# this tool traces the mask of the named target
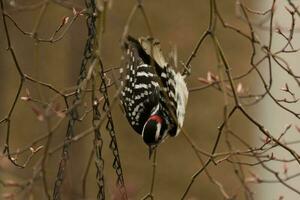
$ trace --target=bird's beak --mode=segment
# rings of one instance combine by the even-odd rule
[[[155,146],[149,146],[149,160],[151,159],[151,155],[152,156],[155,149]]]

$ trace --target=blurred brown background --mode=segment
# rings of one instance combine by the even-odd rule
[[[62,90],[74,86],[76,82],[87,34],[85,21],[85,17],[79,17],[63,40],[53,44],[45,43],[35,44],[34,40],[23,35],[9,22],[9,29],[14,49],[23,71]],[[186,61],[200,36],[205,30],[208,24],[209,16],[209,9],[208,0],[167,0],[155,1],[145,0],[144,5],[149,18],[155,37],[160,40],[165,54],[169,52],[173,44],[177,45],[179,61]],[[177,137],[169,139],[160,146],[158,152],[157,170],[154,194],[158,199],[179,199],[184,191],[192,176],[201,166],[190,146],[181,134]],[[148,157],[148,151],[140,136],[133,132],[117,105],[113,110],[113,115],[126,184],[132,194],[132,199],[139,199],[149,191],[152,165]],[[218,128],[223,118],[223,94],[211,88],[206,90],[190,93],[184,127],[198,146],[207,151],[211,150],[216,138]],[[132,8],[136,4],[135,0],[113,0],[108,13],[105,33],[103,40],[103,62],[106,67],[119,66],[121,62],[120,40],[126,20]],[[46,131],[45,123],[39,122],[27,102],[19,101],[12,118],[11,137],[11,148],[15,150],[29,143],[35,138]],[[65,181],[65,199],[77,199],[81,191],[81,177],[92,147],[93,133],[84,139],[71,145],[71,156]],[[5,117],[11,105],[19,83],[19,79],[10,55],[6,48],[3,25],[1,20],[0,27],[0,88],[1,92],[0,109],[0,118]],[[222,28],[219,23],[217,33],[226,55],[233,69],[233,74],[237,75],[245,71],[249,65],[250,49],[250,44],[238,35]],[[192,73],[188,80],[188,88],[202,85],[196,78],[206,76],[208,71],[217,73],[216,59],[211,41],[207,40],[192,63]],[[72,16],[72,11],[50,2],[37,34],[42,37],[49,37],[59,24],[64,16]],[[233,194],[240,187],[231,164],[224,162],[216,166],[212,165],[208,168],[215,178],[221,182],[229,194]],[[188,196],[191,199],[223,199],[222,195],[216,186],[210,183],[203,173],[195,182]],[[22,180],[31,177],[33,170],[30,168],[38,158],[34,158],[26,169],[21,170],[11,165],[4,157],[0,159],[0,178],[6,179]],[[114,191],[115,176],[112,167],[112,154],[108,147],[109,139],[107,132],[103,129],[102,133],[105,142],[104,147],[106,189],[108,198]],[[246,25],[235,17],[235,0],[217,2],[224,19],[230,23],[247,32]],[[10,12],[12,16],[24,30],[31,31],[39,12],[39,11]],[[136,37],[147,35],[147,29],[139,11],[133,21],[130,34]],[[32,95],[49,102],[54,94],[48,90],[27,82],[24,88],[29,89]],[[246,139],[251,128],[249,124],[237,114],[230,123],[234,129]],[[57,167],[61,151],[48,158],[48,176],[49,184],[52,188],[57,172]],[[91,199],[95,198],[97,188],[95,180],[95,168],[93,163],[92,169],[89,174],[88,189],[88,195]],[[66,126],[66,120],[55,134],[51,146],[54,147],[62,142],[65,134]],[[37,200],[46,198],[41,194],[41,184],[38,180],[34,188]],[[0,130],[1,149],[3,148],[5,136],[5,126],[1,125]],[[77,133],[90,126],[90,122],[87,120],[78,127]],[[21,4],[29,4],[37,1],[15,1]],[[219,146],[219,151],[225,148],[224,139]],[[0,188],[1,193],[7,192],[7,189]],[[77,4],[84,6],[83,2],[78,0]],[[111,88],[110,95],[114,94],[115,89]],[[243,199],[241,192],[237,199]],[[26,94],[24,89],[21,94]],[[43,154],[39,153],[37,157]]]

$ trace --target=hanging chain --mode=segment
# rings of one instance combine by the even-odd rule
[[[101,82],[99,90],[103,96],[104,100],[102,110],[106,113],[107,119],[106,129],[109,133],[111,140],[109,146],[109,147],[112,151],[114,158],[113,163],[113,167],[117,176],[117,186],[121,194],[122,199],[128,199],[126,190],[124,180],[121,163],[120,156],[117,143],[117,140],[112,117],[110,103],[107,88],[106,79],[104,71],[104,67],[101,59],[99,55],[98,60],[98,61],[100,65],[100,71],[99,75],[100,75]],[[100,30],[105,27],[99,27],[99,31]],[[91,0],[94,7],[94,0]],[[103,22],[102,24],[101,22],[100,26],[104,26]],[[99,46],[101,44],[98,44],[98,48]],[[101,16],[104,17],[104,15]],[[102,20],[101,18],[100,21]]]
[[[92,92],[92,97],[93,113],[93,117],[92,122],[94,129],[94,147],[96,154],[95,162],[96,168],[96,175],[97,183],[99,190],[98,189],[97,199],[99,200],[103,200],[105,199],[104,176],[104,160],[102,156],[102,151],[103,141],[101,136],[100,129],[97,125],[101,119],[101,115],[99,109],[99,102],[95,95],[95,86],[94,81],[93,79]]]
[[[105,198],[105,192],[104,171],[104,160],[102,156],[102,151],[103,141],[101,136],[100,129],[97,125],[101,119],[101,115],[99,107],[99,101],[95,95],[96,90],[95,89],[95,81],[93,77],[92,82],[92,101],[93,115],[92,122],[94,129],[94,149],[96,153],[95,161],[96,169],[96,179],[98,187],[97,199],[100,200],[104,200]],[[88,22],[87,20],[88,25],[88,29],[90,38],[92,38],[91,42],[91,47],[89,53],[92,54],[90,59],[91,61],[95,59],[95,48],[94,50],[97,31],[96,28],[96,21],[98,16],[96,12],[96,8],[95,1],[93,0],[86,0],[86,7],[90,9],[89,12],[90,16]]]
[[[100,79],[101,77],[100,91],[104,97],[103,110],[107,115],[107,120],[106,129],[109,133],[111,140],[109,146],[113,153],[114,158],[113,167],[117,175],[117,185],[120,190],[123,199],[127,199],[127,195],[125,187],[121,164],[113,121],[111,114],[110,106],[104,70],[101,60],[99,58],[100,68]],[[75,98],[72,105],[75,105],[82,100],[80,84],[87,78],[87,66],[95,59],[94,48],[96,37],[96,21],[97,17],[95,0],[85,0],[88,17],[87,16],[88,37],[84,51],[84,56],[81,65],[79,78],[77,82],[78,89],[76,93]],[[96,154],[95,163],[97,172],[96,173],[97,183],[99,190],[98,189],[97,199],[101,200],[105,200],[104,175],[103,171],[104,169],[104,160],[102,156],[102,151],[103,141],[101,136],[100,129],[96,127],[102,117],[99,108],[99,102],[95,94],[95,90],[92,91],[92,100],[93,116],[92,123],[95,128],[94,131],[94,146]],[[69,122],[63,148],[62,157],[59,166],[57,177],[55,183],[53,195],[53,199],[58,200],[60,199],[60,192],[66,166],[69,156],[69,150],[74,133],[74,127],[78,118],[76,106],[71,109]],[[95,82],[92,76],[92,87],[95,88]]]
[[[65,138],[64,143],[61,160],[60,159],[59,167],[55,183],[54,188],[53,195],[53,199],[55,200],[59,200],[60,198],[60,191],[64,177],[64,174],[68,159],[69,159],[69,149],[71,142],[71,140],[74,134],[74,127],[77,116],[76,112],[75,110],[70,112],[70,117]]]
[[[72,106],[69,115],[70,119],[69,120],[63,148],[62,153],[61,159],[59,165],[58,171],[54,187],[53,196],[54,200],[61,200],[61,187],[63,182],[66,166],[69,159],[69,151],[72,139],[74,135],[75,124],[78,119],[78,115],[77,111],[76,104],[82,100],[81,94],[82,92],[80,86],[81,83],[86,79],[87,75],[87,67],[90,63],[93,56],[93,46],[95,39],[96,32],[95,25],[95,20],[96,16],[94,15],[95,11],[95,6],[94,1],[90,2],[86,1],[86,6],[88,15],[86,20],[88,31],[88,38],[85,45],[84,54],[81,64],[80,73],[77,83],[77,89],[76,93],[75,98],[72,103]],[[101,157],[101,152],[102,142],[98,142],[97,143],[97,148],[100,149],[100,155],[98,150],[96,151],[97,157]],[[104,192],[104,181],[102,180],[100,181],[103,186],[99,186],[100,190]],[[69,104],[66,108],[70,108]],[[101,136],[100,139],[102,141]],[[98,174],[97,177],[98,180]],[[104,200],[104,194],[103,198]]]
[[[114,125],[113,121],[110,107],[110,103],[108,94],[106,80],[105,76],[104,69],[101,59],[99,59],[100,69],[100,76],[101,80],[100,91],[102,94],[104,98],[103,109],[103,111],[107,113],[107,119],[106,130],[109,132],[111,139],[109,147],[112,151],[114,158],[113,165],[112,165],[115,170],[117,177],[117,186],[122,196],[122,199],[128,199],[124,181],[124,179],[121,164],[119,152],[117,143],[116,134],[114,129]]]

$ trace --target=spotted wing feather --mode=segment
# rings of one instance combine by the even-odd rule
[[[169,134],[172,136],[176,136],[179,132],[183,124],[188,93],[184,79],[180,73],[176,73],[166,62],[161,52],[159,43],[150,38],[141,38],[140,42],[129,36],[125,46],[126,51],[125,56],[126,57],[125,68],[126,74],[123,83],[123,89],[121,93],[121,101],[125,109],[126,116],[131,125],[137,132],[141,134],[144,124],[149,117],[152,108],[159,102],[164,109],[169,126]]]
[[[180,73],[176,73],[172,67],[166,62],[160,47],[160,43],[156,40],[152,38],[148,37],[144,37],[140,39],[141,46],[147,55],[153,57],[156,64],[155,66],[156,72],[160,78],[163,85],[162,104],[169,116],[169,120],[171,121],[172,126],[170,127],[169,134],[172,136],[176,136],[180,131],[180,127],[182,127],[184,118],[188,95],[188,91],[185,83],[184,78]],[[165,99],[165,94],[169,97]],[[178,128],[177,123],[179,126]]]
[[[149,64],[150,60],[145,53],[139,44],[135,39],[129,37],[127,42],[125,45],[126,50],[125,55],[125,72],[124,80],[120,83],[124,86],[121,92],[121,101],[125,109],[126,116],[132,127],[141,135],[143,127],[149,117],[152,109],[156,104],[159,100],[157,95],[155,95],[158,89],[157,76],[153,68]]]

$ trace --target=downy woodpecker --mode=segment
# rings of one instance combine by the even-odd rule
[[[186,84],[184,80],[184,76],[174,70],[165,60],[160,49],[159,41],[152,38],[141,38],[137,40],[130,36],[128,36],[124,45],[125,49],[124,55],[125,59],[125,66],[120,69],[123,79],[121,82],[122,89],[121,94],[121,101],[128,121],[133,128],[137,133],[141,134],[144,141],[149,147],[149,157],[158,144],[163,141],[164,138],[169,135],[174,137],[179,133],[184,121],[185,111],[188,98],[188,92]]]

